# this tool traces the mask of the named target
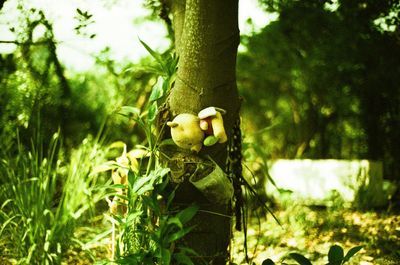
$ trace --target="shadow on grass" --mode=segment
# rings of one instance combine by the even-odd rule
[[[291,204],[273,211],[283,225],[279,226],[269,215],[266,219],[253,216],[250,220],[248,237],[249,255],[255,264],[261,264],[265,258],[270,258],[277,262],[281,261],[287,257],[290,252],[297,252],[303,254],[316,264],[326,264],[329,247],[334,244],[338,244],[346,250],[356,246],[364,246],[349,264],[379,264],[390,265],[399,264],[400,258],[400,216],[395,213],[372,211],[364,212],[336,207],[310,207],[302,205]],[[240,234],[236,233],[234,243],[237,247],[234,254],[239,260],[244,257],[239,252],[244,250],[239,247],[242,242]]]

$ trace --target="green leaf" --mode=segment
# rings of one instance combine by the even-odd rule
[[[153,197],[149,197],[143,196],[142,201],[153,210],[157,217],[161,215],[161,209],[157,200],[158,199],[153,199]]]
[[[343,259],[343,263],[347,262],[347,261],[359,251],[364,247],[361,246],[358,246],[351,248],[347,253]]]
[[[20,215],[14,215],[14,216],[6,220],[3,224],[0,230],[0,236],[1,236],[4,230],[8,224],[12,224],[14,223],[16,226],[16,223],[13,222],[13,218],[14,219],[20,217]]]
[[[130,199],[126,196],[121,194],[114,194],[114,196],[120,198],[121,200],[125,200],[127,201]],[[117,204],[122,205],[126,205],[126,203],[124,203],[117,201]]]
[[[133,265],[137,265],[142,263],[139,263],[141,257],[139,255],[131,254],[133,255],[123,256],[114,261],[116,262],[115,263],[120,264]],[[116,249],[119,250],[119,248]]]
[[[154,180],[151,178],[154,176],[149,175],[147,176],[139,177],[133,184],[132,188],[132,192],[138,195],[142,195],[144,193],[148,191],[153,190],[153,186]]]
[[[151,172],[150,175],[154,178],[159,179],[163,179],[165,175],[166,176],[170,171],[170,168],[164,167],[160,167],[156,169]]]
[[[106,259],[102,259],[104,260],[96,260],[93,265],[106,265],[111,263],[111,261]]]
[[[130,227],[137,223],[142,216],[143,215],[143,211],[131,211],[127,217],[124,219],[126,219],[125,224],[128,227]]]
[[[151,102],[157,100],[163,96],[164,92],[163,88],[164,84],[163,83],[163,79],[160,77],[159,77],[156,84],[153,86],[151,94],[149,98],[150,103]]]
[[[167,221],[168,226],[169,225],[173,225],[173,224],[180,228],[181,230],[183,227],[183,225],[179,218],[175,217],[169,217]]]
[[[162,265],[169,265],[171,260],[171,253],[168,249],[164,248],[162,248],[161,251],[161,257]]]
[[[136,180],[133,184],[132,188],[132,192],[138,194],[136,195],[140,195],[146,192],[154,189],[154,185],[164,178],[163,177],[171,170],[168,168],[158,168],[155,170],[151,171],[149,175],[140,177],[136,179]]]
[[[176,217],[184,224],[191,220],[195,215],[197,212],[199,208],[199,207],[194,205],[186,208],[178,213],[177,213]]]
[[[170,168],[166,167],[160,167],[155,170],[155,174],[159,175],[160,178],[162,178],[170,172]]]
[[[199,256],[199,254],[191,248],[185,247],[179,246],[181,247],[177,247],[180,249],[180,253],[190,254],[192,256]]]
[[[127,185],[123,184],[114,184],[110,185],[110,188],[117,189],[126,189],[127,187]]]
[[[0,209],[2,210],[7,204],[12,202],[14,200],[10,199],[8,199],[1,205]]]
[[[153,105],[152,103],[148,110],[148,118],[149,122],[153,122],[155,120],[157,113],[158,109],[157,104],[156,102],[153,102]]]
[[[172,88],[173,85],[176,80],[176,73],[173,73],[168,80],[168,90]]]
[[[164,178],[165,175],[164,175],[160,177],[161,179],[160,178],[160,183],[157,183],[159,184],[154,187],[156,188],[155,191],[157,195],[162,193],[166,188],[168,186],[169,182],[168,178]]]
[[[183,237],[191,231],[194,227],[193,225],[192,227],[190,227],[184,228],[168,236],[168,238],[167,242],[170,243],[174,242],[174,241],[178,240]]]
[[[166,205],[167,209],[169,209],[174,198],[176,193],[175,188],[168,196],[167,200],[167,204]]]
[[[140,114],[140,109],[135,107],[129,106],[122,106],[120,109],[120,113],[122,112],[128,114],[136,115],[139,116]]]
[[[160,146],[171,145],[175,145],[175,144],[172,138],[168,138],[164,140],[158,145]]]
[[[300,254],[296,253],[290,253],[289,256],[301,265],[312,265],[312,264],[307,258]]]
[[[272,260],[268,258],[269,259],[264,260],[262,263],[262,265],[275,265],[275,264]]]
[[[188,256],[183,253],[177,253],[173,255],[174,259],[176,260],[178,264],[190,265],[194,265],[194,263],[192,261]]]
[[[141,73],[139,72],[152,73],[157,76],[163,76],[164,74],[162,67],[157,66],[153,66],[149,65],[150,66],[136,66],[133,68],[129,68],[124,71],[125,73],[134,72]]]
[[[114,164],[110,163],[105,163],[101,165],[99,165],[94,167],[92,172],[90,172],[91,175],[95,175],[99,173],[115,169],[116,168],[118,168],[118,166]]]
[[[163,63],[161,54],[160,54],[156,52],[152,49],[143,41],[139,38],[140,43],[141,43],[154,59],[162,66],[164,65]]]
[[[171,88],[169,80],[168,79],[164,81],[162,85],[162,88],[163,92],[166,92]]]
[[[112,221],[115,221],[119,224],[124,224],[125,222],[125,221],[121,216],[117,215],[114,215],[110,218],[114,220]]]
[[[344,257],[344,253],[343,248],[337,245],[334,245],[329,249],[328,256],[329,265],[340,265],[342,262]]]

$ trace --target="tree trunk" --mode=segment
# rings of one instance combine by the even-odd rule
[[[239,43],[238,16],[238,0],[172,0],[170,7],[173,17],[173,24],[175,35],[175,44],[179,59],[176,82],[167,101],[167,108],[170,114],[170,119],[181,113],[189,113],[197,115],[200,110],[210,106],[218,107],[227,111],[223,117],[225,129],[228,135],[228,140],[232,135],[232,129],[239,116],[239,99],[237,90],[235,73],[237,49]],[[227,248],[229,243],[231,230],[231,204],[217,204],[205,196],[188,181],[188,177],[193,173],[195,167],[186,166],[197,162],[212,159],[226,172],[227,143],[217,144],[210,147],[203,147],[198,154],[175,148],[171,153],[170,168],[179,167],[179,163],[184,166],[184,178],[176,193],[175,205],[183,206],[195,203],[199,205],[200,209],[193,222],[196,227],[184,240],[186,244],[197,252],[201,258],[211,264],[225,264],[228,255]],[[202,262],[194,260],[196,265]]]

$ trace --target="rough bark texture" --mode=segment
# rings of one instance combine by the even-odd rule
[[[224,123],[229,139],[234,124],[239,115],[239,101],[235,74],[237,47],[239,43],[238,17],[238,0],[172,0],[171,7],[175,32],[175,45],[179,58],[177,77],[175,85],[172,89],[167,103],[171,119],[181,113],[189,113],[196,114],[205,107],[213,106],[225,109],[227,112],[224,116]],[[193,221],[197,228],[190,235],[185,238],[186,243],[198,253],[205,260],[211,264],[225,264],[230,236],[231,216],[230,205],[218,205],[207,199],[193,186],[185,178],[180,185],[175,198],[176,205],[187,205],[194,202],[200,205],[201,209]],[[227,144],[217,144],[211,147],[203,147],[199,154],[194,154],[177,149],[173,151],[171,167],[180,168],[179,162],[184,168],[185,176],[190,175],[194,169],[188,165],[203,161],[209,156],[224,170],[227,156]],[[199,260],[196,264],[200,264]]]
[[[236,73],[235,75],[237,47],[239,43],[239,33],[237,22],[238,4],[236,0],[220,0],[216,1],[208,0],[187,0],[184,8],[181,0],[172,3],[174,18],[176,49],[179,55],[179,63],[176,83],[171,92],[169,100],[169,108],[173,116],[182,113],[191,113],[196,114],[202,109],[209,106],[216,106],[224,109],[228,112],[224,117],[224,121],[228,134],[238,116],[239,102],[236,84]],[[213,151],[227,151],[224,146],[216,145]],[[217,159],[218,163],[223,165],[225,159]]]

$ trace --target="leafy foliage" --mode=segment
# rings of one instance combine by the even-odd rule
[[[171,206],[175,192],[168,192],[168,177],[169,169],[163,165],[160,158],[163,154],[159,150],[160,138],[156,133],[154,124],[159,105],[165,100],[166,96],[174,81],[177,62],[176,58],[168,55],[164,56],[152,50],[146,43],[141,42],[155,60],[157,64],[146,69],[161,77],[153,87],[144,110],[130,106],[122,106],[119,113],[138,125],[145,135],[144,142],[145,144],[135,151],[142,150],[143,155],[139,157],[129,158],[125,150],[121,157],[117,158],[116,163],[119,168],[120,176],[128,180],[127,184],[115,184],[114,188],[125,191],[124,195],[119,193],[115,195],[123,201],[118,203],[125,208],[126,212],[113,213],[109,218],[117,230],[117,235],[113,232],[112,258],[109,262],[115,262],[119,264],[163,264],[167,265],[176,262],[180,264],[193,264],[190,257],[196,254],[190,249],[180,245],[180,240],[194,228],[186,225],[196,213],[198,209],[195,205],[176,212]],[[119,165],[118,161],[125,161]]]
[[[27,9],[20,5],[21,15],[11,29],[16,35],[15,43],[18,47],[13,54],[0,54],[0,237],[0,264],[4,259],[15,260],[21,264],[58,264],[64,261],[72,247],[88,252],[87,245],[77,233],[77,229],[88,225],[89,219],[96,211],[104,212],[104,205],[101,201],[105,195],[119,196],[120,208],[129,210],[107,217],[110,224],[114,224],[116,231],[113,262],[124,264],[193,264],[191,257],[197,255],[182,244],[182,238],[193,229],[190,222],[198,207],[193,206],[179,211],[170,207],[175,192],[168,188],[167,176],[170,170],[159,162],[159,137],[154,130],[154,121],[159,110],[174,83],[178,57],[170,52],[160,53],[141,42],[152,58],[143,60],[137,64],[118,62],[111,59],[111,50],[107,48],[95,56],[96,64],[93,70],[86,73],[75,73],[64,68],[58,56],[58,41],[54,33],[52,24],[45,12],[34,8]],[[399,114],[399,77],[398,50],[399,5],[393,1],[294,1],[264,0],[269,9],[279,13],[279,19],[253,35],[243,37],[245,51],[239,55],[238,66],[239,87],[245,98],[243,109],[245,128],[256,133],[246,133],[246,159],[256,165],[256,176],[268,179],[267,160],[278,157],[339,158],[365,157],[385,160],[385,171],[388,177],[398,178]],[[136,167],[129,168],[127,185],[104,185],[104,175],[94,172],[93,166],[113,157],[112,152],[90,136],[104,127],[107,141],[124,140],[128,146],[143,150],[149,155],[136,160]],[[90,10],[76,9],[76,34],[90,38],[96,38],[90,27],[95,19]],[[330,264],[343,264],[349,261],[362,247],[353,247],[346,253],[337,245],[331,247],[326,257]],[[302,212],[281,222],[295,225],[298,233],[307,235],[307,227],[313,219]],[[396,245],[392,239],[385,241],[374,234],[369,244],[375,249],[382,247],[391,251]],[[157,1],[148,1],[157,15],[161,14],[168,24],[168,7]],[[98,234],[91,241],[100,241],[112,232],[106,224],[95,224]],[[309,260],[298,252],[287,256],[301,264],[310,264]],[[331,220],[327,229],[338,230],[343,227]],[[127,169],[117,164],[107,164],[109,170]],[[327,214],[330,219],[341,219],[335,210]],[[273,234],[270,245],[282,238],[283,234]],[[262,264],[274,264],[271,258]],[[122,189],[127,193],[117,194]]]
[[[343,248],[337,245],[332,245],[329,250],[328,255],[328,261],[327,265],[340,265],[344,264],[359,251],[363,248],[361,246],[357,246],[350,249],[346,254],[346,256],[344,256],[344,252]],[[301,254],[297,253],[291,253],[290,252],[289,257],[294,260],[300,265],[312,265],[311,261],[307,258]],[[266,259],[268,260],[263,261],[262,265],[272,265],[277,264],[270,259]],[[280,264],[286,264],[288,263],[283,262]]]
[[[246,49],[238,58],[238,80],[241,91],[246,99],[244,107],[246,116],[251,120],[249,127],[256,131],[260,130],[259,136],[254,142],[264,142],[268,152],[273,158],[359,158],[384,159],[387,173],[395,178],[397,172],[391,158],[397,156],[392,144],[397,142],[399,138],[392,133],[398,130],[398,119],[399,93],[397,84],[400,68],[393,58],[398,56],[398,39],[391,31],[383,31],[375,24],[375,20],[392,12],[395,7],[390,1],[378,6],[374,0],[364,4],[350,3],[346,1],[336,1],[336,9],[328,7],[329,1],[262,1],[275,11],[279,12],[279,18],[254,35],[242,38]],[[270,128],[261,134],[261,129]]]
[[[337,245],[343,247],[345,264],[360,264],[364,263],[385,264],[397,264],[398,259],[399,237],[395,232],[400,223],[400,219],[395,212],[365,212],[344,208],[339,201],[334,205],[328,207],[306,206],[289,200],[284,204],[275,205],[274,213],[282,224],[278,225],[271,217],[261,221],[256,215],[248,223],[250,232],[247,241],[249,248],[249,264],[260,264],[268,258],[277,264],[299,264],[289,257],[289,253],[295,253],[302,254],[314,264],[327,264],[329,250],[332,245]],[[233,252],[233,259],[236,264],[245,264],[245,258],[242,245],[243,241],[241,234],[237,231],[234,235]],[[349,260],[345,259],[347,253],[352,256]],[[351,254],[357,251],[357,255]],[[252,210],[253,214],[257,211]]]
[[[175,192],[167,192],[169,168],[162,165],[159,159],[158,139],[153,133],[152,124],[153,120],[151,110],[142,115],[137,108],[125,106],[121,110],[124,114],[132,119],[145,131],[147,146],[142,148],[144,155],[133,159],[128,157],[129,153],[124,152],[122,156],[117,159],[117,165],[122,170],[120,174],[129,181],[125,184],[117,184],[112,187],[125,190],[125,195],[115,194],[124,201],[118,203],[125,208],[127,212],[112,214],[109,218],[117,230],[117,235],[113,235],[113,256],[110,262],[115,262],[119,264],[171,264],[174,259],[180,264],[193,264],[189,255],[196,254],[191,250],[179,245],[179,240],[191,231],[193,227],[187,227],[187,224],[197,212],[197,206],[191,206],[175,213],[171,206]],[[118,161],[125,161],[124,164],[118,165]]]
[[[0,168],[1,183],[0,201],[5,202],[1,205],[0,218],[2,225],[0,230],[1,242],[1,256],[16,258],[20,264],[60,264],[62,258],[66,252],[75,242],[74,233],[75,228],[88,218],[88,214],[93,211],[95,204],[102,199],[104,193],[95,186],[98,180],[96,176],[89,174],[93,164],[102,159],[99,142],[87,138],[79,149],[72,151],[70,163],[60,160],[62,155],[59,140],[59,134],[55,134],[52,139],[48,150],[43,150],[42,141],[32,142],[31,149],[26,149],[21,143],[17,143],[18,152],[15,157],[2,152]]]

